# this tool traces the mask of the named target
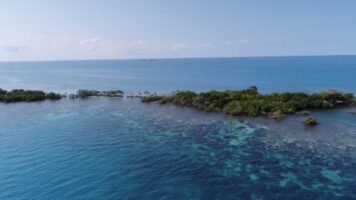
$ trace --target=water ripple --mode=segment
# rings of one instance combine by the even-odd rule
[[[355,138],[350,134],[347,142],[342,138],[347,131],[343,126],[328,124],[321,124],[319,129],[305,130],[294,124],[300,119],[294,119],[278,124],[260,119],[247,120],[228,117],[219,114],[198,112],[194,110],[177,108],[173,106],[143,105],[135,100],[123,100],[113,101],[103,98],[95,98],[90,100],[53,103],[45,102],[29,106],[18,104],[0,106],[0,113],[15,113],[11,116],[0,114],[0,199],[237,199],[309,199],[313,198],[332,199],[351,199],[356,197],[355,189],[356,181],[354,174],[356,159],[349,152],[353,148],[348,146]],[[333,142],[327,138],[330,133],[325,130],[334,131]]]

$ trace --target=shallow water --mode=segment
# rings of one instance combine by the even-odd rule
[[[285,122],[275,122],[261,118],[253,119],[234,118],[214,113],[207,113],[185,108],[152,104],[143,104],[134,99],[93,98],[86,100],[63,100],[55,102],[0,104],[0,186],[0,199],[275,199],[279,198],[288,199],[337,199],[356,198],[355,158],[356,125],[348,125],[348,133],[339,127],[356,120],[354,116],[343,110],[328,113],[316,113],[323,122],[318,128],[312,130],[304,129],[298,117],[287,118]],[[337,115],[340,123],[336,125],[328,123],[327,119]],[[349,139],[344,141],[345,133]],[[285,130],[295,130],[290,133]],[[337,147],[338,151],[332,151]]]

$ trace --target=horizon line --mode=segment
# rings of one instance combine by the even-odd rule
[[[216,59],[247,58],[273,58],[294,57],[328,57],[349,56],[356,56],[356,54],[317,54],[313,55],[286,55],[254,56],[211,56],[203,57],[205,56],[199,57],[152,57],[130,58],[109,58],[79,59],[56,59],[50,60],[52,59],[46,60],[18,60],[20,61],[14,60],[7,60],[1,61],[0,59],[0,63],[21,63],[42,62],[70,62],[91,61],[112,61],[139,60],[145,61],[156,60],[160,60],[189,59]]]

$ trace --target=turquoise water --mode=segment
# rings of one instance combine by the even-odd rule
[[[356,199],[356,115],[349,113],[353,108],[313,113],[322,123],[314,128],[303,128],[301,115],[290,117],[278,122],[262,118],[237,118],[215,113],[206,113],[186,108],[165,105],[143,104],[136,99],[102,97],[83,100],[72,100],[66,99],[56,102],[49,101],[30,103],[0,104],[0,199],[187,199]],[[0,85],[7,88],[24,87],[68,91],[83,87],[103,89],[112,88],[136,92],[151,88],[155,91],[169,91],[178,87],[190,87],[195,90],[204,90],[210,88],[229,88],[236,78],[236,88],[244,87],[243,82],[249,85],[253,82],[266,83],[269,78],[271,84],[257,84],[264,92],[286,90],[285,82],[290,82],[294,90],[308,90],[313,91],[318,89],[344,87],[351,91],[356,89],[351,72],[355,71],[353,57],[330,57],[318,62],[318,66],[312,64],[291,71],[284,69],[282,76],[276,63],[288,63],[286,58],[274,58],[264,66],[260,68],[251,60],[242,60],[256,66],[252,69],[245,67],[234,69],[233,64],[220,68],[218,63],[237,63],[240,59],[215,60],[178,60],[180,67],[189,62],[194,69],[203,69],[203,63],[207,63],[207,72],[200,76],[211,77],[210,81],[199,83],[198,71],[187,71],[188,67],[164,69],[162,63],[175,63],[175,60],[151,61],[106,61],[102,65],[99,61],[67,62],[39,63],[1,63]],[[149,78],[139,81],[117,78],[120,74],[128,78],[130,73],[139,77],[163,77],[149,84]],[[277,77],[291,77],[295,71],[306,72],[304,81]],[[132,62],[132,66],[141,63],[136,69],[123,66],[125,73],[113,66]],[[318,60],[319,58],[291,58],[292,63],[297,59],[302,63]],[[226,79],[213,79],[214,71],[226,75]],[[190,77],[196,72],[198,79],[183,78],[186,71]],[[320,81],[313,85],[312,76],[320,76]],[[314,66],[313,70],[321,73],[311,73],[307,66]],[[146,62],[148,67],[146,74],[138,72],[145,68]],[[172,82],[166,82],[166,77],[172,77]],[[84,76],[71,75],[75,71]],[[323,77],[333,78],[324,81]],[[294,85],[297,81],[304,84]],[[327,63],[323,68],[321,63]]]

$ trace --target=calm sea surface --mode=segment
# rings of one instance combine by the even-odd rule
[[[281,57],[259,58],[222,58],[200,59],[180,59],[146,60],[94,61],[39,62],[21,63],[0,63],[0,87],[8,89],[21,88],[38,89],[60,91],[74,91],[85,88],[94,89],[119,89],[136,92],[140,91],[165,92],[171,92],[175,90],[190,90],[201,91],[215,89],[242,89],[253,85],[258,87],[263,92],[296,91],[311,92],[330,89],[337,89],[356,92],[356,56],[336,56],[332,57]]]
[[[278,122],[262,118],[237,118],[215,113],[206,113],[187,108],[153,104],[142,104],[138,99],[97,97],[83,100],[64,99],[54,102],[49,101],[30,103],[0,104],[0,200],[37,199],[41,200],[86,199],[266,199],[356,199],[356,115],[349,113],[356,108],[312,112],[322,123],[314,128],[305,128],[302,123],[303,116],[290,116]],[[262,92],[299,91],[312,92],[331,89],[356,92],[356,57],[348,56],[328,57],[233,58],[100,61],[35,62],[23,63],[0,63],[0,87],[5,89],[22,88],[70,92],[83,88],[96,89],[121,89],[130,93],[148,91],[166,93],[176,90],[242,89],[254,85]]]

